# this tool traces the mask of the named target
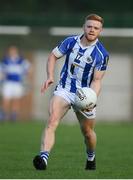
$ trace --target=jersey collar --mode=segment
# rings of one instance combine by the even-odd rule
[[[83,46],[80,41],[81,41],[81,39],[83,36],[83,34],[82,34],[78,36],[77,41],[79,45],[83,48],[85,48],[95,46],[98,41],[98,39],[95,40],[92,44],[87,46]]]

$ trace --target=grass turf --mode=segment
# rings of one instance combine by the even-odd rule
[[[44,125],[42,122],[29,122],[27,123],[1,123],[0,126],[0,178],[3,179],[43,179],[57,179],[55,178],[64,179],[81,179],[105,179],[109,178],[114,179],[122,179],[133,178],[133,169],[132,171],[133,163],[133,139],[132,141],[133,133],[133,124],[129,123],[97,123],[96,127],[97,137],[98,139],[96,155],[97,159],[97,171],[85,171],[84,169],[86,158],[85,149],[82,136],[78,125],[67,125],[61,124],[58,128],[56,134],[56,143],[50,155],[48,166],[48,169],[45,171],[39,171],[35,170],[32,164],[32,160],[35,155],[39,152],[40,148],[40,139],[41,135]]]

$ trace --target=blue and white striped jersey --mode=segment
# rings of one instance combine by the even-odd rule
[[[19,55],[16,59],[12,59],[8,56],[7,56],[2,60],[1,64],[1,68],[0,68],[4,76],[4,81],[20,82],[22,82],[22,81],[30,66],[29,62],[21,57],[21,55],[19,58]]]
[[[75,93],[77,88],[82,87],[89,87],[93,78],[94,70],[103,71],[105,71],[107,67],[107,63],[109,58],[109,54],[108,53],[101,43],[100,43],[98,39],[93,44],[86,47],[83,47],[81,43],[80,42],[82,35],[78,36],[72,36],[67,38],[58,45],[53,51],[56,57],[60,57],[66,55],[66,59],[60,75],[60,79],[59,84],[64,88],[73,93]]]

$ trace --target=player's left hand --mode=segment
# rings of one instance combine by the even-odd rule
[[[89,108],[82,110],[85,112],[89,112],[93,110],[96,106],[95,104],[93,107],[89,107]]]

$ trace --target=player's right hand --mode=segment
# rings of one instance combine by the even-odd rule
[[[50,85],[54,83],[54,80],[52,79],[48,79],[42,84],[41,89],[41,93],[45,93],[45,92]]]

